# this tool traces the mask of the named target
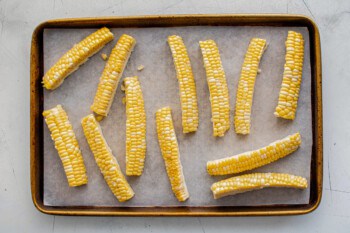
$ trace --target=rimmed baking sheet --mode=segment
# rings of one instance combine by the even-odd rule
[[[242,194],[217,200],[213,199],[210,189],[211,183],[231,176],[211,177],[206,173],[206,161],[224,157],[259,148],[298,131],[301,133],[303,142],[299,150],[285,158],[262,168],[254,170],[254,172],[284,172],[306,177],[310,182],[310,170],[312,146],[311,79],[309,33],[307,27],[231,26],[197,26],[193,27],[121,28],[111,28],[116,38],[72,75],[55,91],[44,91],[44,110],[60,104],[66,109],[82,150],[88,174],[89,184],[78,188],[69,188],[58,156],[50,137],[47,127],[43,125],[44,135],[44,182],[43,186],[44,206],[135,206],[139,207],[158,206],[256,206],[276,204],[309,204],[310,188],[302,191],[290,189],[269,189]],[[139,75],[145,100],[147,119],[147,153],[144,174],[140,177],[127,177],[136,194],[132,200],[120,204],[110,191],[103,179],[85,140],[79,120],[90,112],[90,106],[93,100],[99,78],[105,63],[100,57],[101,53],[109,53],[122,33],[131,34],[138,42],[122,77]],[[265,38],[269,45],[260,64],[261,71],[256,80],[252,117],[252,127],[250,136],[237,136],[232,127],[222,139],[212,137],[211,113],[207,83],[198,40],[214,39],[218,44],[229,88],[232,121],[238,81],[241,67],[249,42],[252,37]],[[305,55],[303,77],[296,120],[292,121],[277,119],[273,114],[275,108],[282,79],[285,51],[285,41],[288,30],[294,30],[302,33],[305,40]],[[177,81],[170,50],[166,42],[166,37],[173,34],[180,35],[186,44],[191,61],[197,87],[200,115],[200,124],[197,132],[189,135],[182,134],[180,106]],[[179,143],[186,181],[190,194],[189,200],[183,203],[178,202],[172,193],[157,141],[155,126],[155,111],[164,106],[170,106],[173,110],[174,123]],[[109,116],[101,123],[103,132],[119,163],[125,172],[125,107],[122,103],[123,94],[119,85]],[[96,29],[44,29],[44,73],[68,49]],[[137,71],[137,66],[142,65],[146,67],[141,72]]]

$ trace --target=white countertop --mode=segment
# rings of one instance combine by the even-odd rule
[[[44,1],[34,0],[1,0],[0,5],[0,102],[1,109],[0,127],[0,232],[154,232],[237,232],[350,232],[350,200],[350,142],[350,124],[348,120],[350,113],[350,78],[346,70],[349,66],[350,42],[350,1],[327,0],[239,0],[231,1],[209,0],[204,1],[186,0],[168,1],[162,0],[153,1],[137,0],[132,1],[118,0],[81,0],[77,1],[61,0]],[[114,16],[164,14],[183,14],[186,13],[281,13],[304,14],[314,19],[318,25],[321,35],[323,70],[324,148],[324,185],[322,201],[318,209],[312,213],[305,216],[237,218],[170,218],[66,217],[45,215],[36,210],[31,199],[29,169],[29,65],[31,36],[34,28],[41,22],[49,19],[73,17]]]

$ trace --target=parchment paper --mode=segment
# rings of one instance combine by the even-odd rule
[[[87,170],[89,182],[85,186],[74,188],[69,187],[58,155],[51,140],[48,128],[44,124],[44,204],[55,206],[244,206],[278,204],[304,204],[309,202],[310,189],[303,190],[285,189],[266,189],[237,195],[214,200],[210,189],[212,183],[231,176],[210,177],[206,171],[206,161],[226,157],[265,146],[274,141],[299,131],[302,136],[302,145],[298,151],[274,163],[255,170],[252,172],[278,172],[289,173],[305,177],[310,181],[310,170],[312,139],[311,93],[311,77],[308,28],[278,27],[236,27],[208,26],[202,27],[147,28],[112,28],[115,39],[89,60],[74,73],[68,77],[60,87],[54,91],[44,91],[44,110],[62,104],[69,116],[81,148]],[[101,57],[101,53],[109,54],[116,41],[124,32],[136,38],[137,43],[123,76],[139,76],[145,100],[147,119],[147,152],[144,172],[141,177],[126,177],[136,194],[134,198],[124,203],[119,203],[106,184],[84,137],[80,122],[81,118],[89,114],[99,79],[105,64]],[[208,88],[198,40],[214,39],[218,44],[229,88],[231,111],[231,128],[223,138],[213,138],[212,133],[211,112]],[[291,121],[276,118],[273,114],[277,103],[285,59],[285,42],[288,30],[294,30],[302,33],[305,40],[305,57],[302,83],[296,119]],[[252,123],[251,134],[247,136],[237,136],[233,128],[233,115],[238,81],[242,64],[249,42],[252,37],[265,38],[269,45],[260,64],[261,71],[256,80],[252,114]],[[182,134],[180,105],[177,80],[170,50],[167,43],[167,36],[174,34],[182,36],[191,60],[197,88],[200,122],[198,132],[187,135]],[[173,118],[179,144],[184,173],[190,196],[189,200],[183,203],[177,201],[171,190],[156,136],[155,117],[156,110],[169,105],[173,110]],[[100,123],[104,134],[125,175],[125,107],[122,103],[123,94],[119,86],[109,116]],[[94,31],[94,29],[46,29],[44,33],[44,68],[45,72],[73,45]],[[144,71],[137,71],[137,65],[145,65]]]

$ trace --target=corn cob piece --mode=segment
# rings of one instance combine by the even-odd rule
[[[283,80],[280,91],[278,103],[274,114],[276,117],[280,117],[286,119],[294,120],[297,108],[298,101],[301,82],[302,82],[302,76],[304,53],[304,42],[302,34],[293,31],[289,31],[288,36],[286,42],[286,54],[285,58],[286,62],[284,66]]]
[[[251,111],[253,99],[255,80],[258,72],[259,64],[261,58],[266,47],[266,40],[257,38],[253,38],[250,42],[244,61],[238,86],[236,101],[235,113],[234,122],[235,126],[235,130],[237,134],[250,134],[251,116]]]
[[[104,69],[99,82],[93,104],[92,103],[91,110],[97,114],[97,118],[98,120],[102,119],[107,116],[110,108],[112,104],[114,97],[120,78],[122,75],[132,51],[136,43],[135,39],[129,35],[123,34],[119,39],[116,45],[112,50]]]
[[[45,117],[45,121],[51,133],[51,137],[54,142],[65,171],[69,186],[72,187],[83,185],[88,183],[88,179],[86,174],[86,170],[81,152],[75,135],[71,124],[65,111],[61,105],[57,105],[57,106],[49,110],[43,111],[43,116]]]
[[[301,143],[301,137],[299,133],[296,133],[274,142],[265,147],[261,148],[257,150],[245,152],[231,157],[216,160],[207,162],[207,170],[210,175],[224,175],[238,173],[245,171],[250,170],[266,165],[284,157],[290,154],[298,149]]]
[[[211,40],[201,41],[199,42],[203,57],[204,64],[206,72],[208,87],[209,87],[211,107],[212,111],[212,118],[211,120],[213,124],[213,135],[216,136],[223,137],[225,133],[230,127],[230,109],[228,88],[227,86],[225,74],[221,61],[219,51],[215,41]]]
[[[183,133],[188,133],[197,131],[199,121],[198,112],[197,100],[196,87],[194,77],[192,71],[190,60],[185,46],[181,37],[176,35],[168,36],[168,43],[171,50],[176,71],[177,77],[179,84],[180,97],[182,112],[182,121]]]
[[[88,59],[90,57],[104,47],[104,45],[111,41],[114,37],[107,27],[103,27],[90,35],[80,42],[76,44],[55,63],[46,73],[43,78],[43,84],[46,89],[53,90],[60,86],[66,77],[72,73],[79,68],[79,66],[86,62]]]
[[[143,172],[145,156],[146,152],[146,117],[144,105],[144,101],[142,92],[140,84],[137,76],[133,77],[128,77],[124,79],[125,92],[126,106],[126,113],[127,117],[126,124],[126,174],[129,176],[140,176]]]
[[[302,189],[306,189],[308,185],[307,180],[303,177],[280,173],[253,173],[234,177],[217,182],[212,185],[211,188],[215,199],[230,195],[234,195],[240,193],[271,187],[292,188]]]
[[[177,139],[173,125],[171,111],[170,107],[165,107],[156,111],[156,120],[158,139],[163,158],[165,163],[166,169],[172,188],[172,190],[179,201],[184,201],[189,198],[189,194],[187,188],[181,165],[180,156]]]
[[[130,199],[134,196],[134,193],[124,176],[115,157],[113,156],[112,152],[107,143],[103,135],[99,124],[92,113],[81,120],[84,133],[91,150],[94,154],[95,160],[101,171],[107,184],[112,192],[121,203]]]

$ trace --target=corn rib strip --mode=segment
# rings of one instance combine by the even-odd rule
[[[172,190],[179,201],[184,201],[189,198],[189,194],[187,189],[180,159],[180,154],[177,140],[172,120],[171,110],[168,106],[164,108],[160,109],[156,113],[156,121],[158,138],[159,144],[165,164],[167,173],[171,184]]]
[[[238,176],[227,179],[214,183],[211,187],[213,194],[215,199],[230,195],[233,195],[250,191],[273,187],[288,188],[306,189],[308,185],[307,180],[302,177],[288,174],[278,173],[253,173],[255,174],[250,174]]]
[[[110,108],[111,107],[118,84],[131,54],[136,43],[135,39],[129,35],[123,34],[119,39],[116,45],[112,50],[99,81],[93,104],[92,103],[91,110],[97,114],[97,120],[100,120],[107,116]]]
[[[94,54],[104,47],[104,45],[113,40],[113,35],[108,28],[104,27],[93,33],[77,44],[76,44],[55,63],[47,72],[43,77],[43,84],[46,89],[53,90],[60,86],[66,77],[68,76],[76,70]]]
[[[210,175],[224,175],[238,173],[245,171],[250,170],[266,165],[284,157],[290,154],[298,149],[301,143],[301,137],[299,133],[296,133],[274,142],[265,147],[261,148],[257,150],[245,152],[231,157],[216,160],[207,162],[207,170]]]
[[[222,65],[220,56],[218,48],[214,40],[208,40],[206,41],[201,41],[199,42],[203,57],[204,65],[206,71],[207,81],[209,89],[212,114],[213,131],[213,135],[216,136],[223,137],[225,133],[230,127],[230,111],[229,96],[227,84],[224,70]]]
[[[176,71],[177,77],[179,84],[179,88],[181,104],[182,114],[182,121],[183,133],[188,133],[196,131],[198,127],[199,122],[197,100],[196,87],[194,78],[189,57],[185,46],[181,37],[176,35],[168,36],[168,43],[171,50]]]
[[[84,134],[86,138],[92,152],[94,156],[95,160],[101,171],[107,184],[112,192],[121,203],[130,199],[134,196],[134,193],[124,176],[115,157],[113,156],[112,152],[107,143],[103,135],[99,124],[92,113],[82,119],[81,123],[83,128]]]
[[[286,54],[285,58],[286,62],[284,68],[283,79],[279,95],[278,105],[277,106],[274,114],[276,117],[280,117],[286,119],[294,120],[297,109],[298,100],[299,96],[300,88],[302,80],[302,75],[304,55],[304,42],[302,34],[293,31],[289,31],[288,36],[286,42]]]
[[[79,146],[78,142],[75,135],[71,124],[65,111],[60,104],[55,107],[49,110],[43,111],[43,116],[45,117],[45,121],[51,133],[51,137],[54,142],[56,148],[63,165],[64,171],[65,171],[69,186],[73,187],[83,185],[88,183],[88,179],[86,174],[86,170],[81,152]]]
[[[266,47],[266,40],[257,38],[253,38],[250,42],[244,61],[242,68],[238,86],[236,101],[234,122],[235,126],[235,130],[237,134],[250,134],[251,118],[251,112],[253,100],[255,82],[258,71],[260,60]]]
[[[144,101],[142,92],[140,84],[137,76],[133,77],[128,77],[124,79],[125,92],[126,106],[126,114],[127,118],[126,123],[126,175],[131,176],[140,176],[143,172],[146,150],[146,115],[144,105]]]

